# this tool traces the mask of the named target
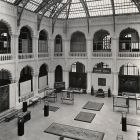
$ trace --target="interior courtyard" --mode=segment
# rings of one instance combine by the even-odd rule
[[[0,93],[0,140],[57,140],[69,139],[82,140],[140,140],[140,47],[140,2],[137,0],[0,0]]]

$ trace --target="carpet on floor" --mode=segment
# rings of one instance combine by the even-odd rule
[[[129,118],[125,119],[127,120],[127,125],[137,126],[140,127],[140,120]],[[122,122],[121,121],[121,123],[122,123]]]
[[[91,110],[100,111],[102,107],[104,104],[105,103],[101,103],[89,101],[84,105],[83,109]]]
[[[91,123],[94,118],[96,114],[92,113],[84,112],[81,111],[74,119],[74,120],[86,122]]]
[[[66,138],[81,140],[103,140],[105,133],[103,132],[95,131],[91,130],[78,127],[73,127],[75,126],[66,125],[57,123],[53,123],[43,132],[47,133],[52,134],[59,136],[62,136]]]

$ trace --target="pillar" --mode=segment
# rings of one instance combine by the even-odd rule
[[[38,77],[39,73],[37,71],[33,76],[33,88],[34,96],[38,95]]]
[[[64,57],[67,61],[68,56],[69,58],[70,46],[70,41],[71,40],[67,39],[62,41],[64,41],[63,45],[64,43],[64,48],[63,46],[64,50]]]
[[[48,45],[49,43],[48,48],[49,57],[52,61],[54,57],[54,39],[49,39],[48,42],[49,42]]]
[[[69,86],[69,71],[65,70],[63,72],[63,81],[65,81],[65,88],[67,89]]]
[[[87,73],[87,93],[90,93],[91,91],[91,85],[92,87],[91,83],[92,73],[93,72],[89,71]]]
[[[51,70],[49,71],[48,72],[48,84],[49,88],[54,88],[55,77],[54,76],[55,74],[53,73],[55,72]]]
[[[87,51],[87,55],[88,59],[91,59],[93,50],[92,49],[93,43],[92,39],[87,39],[86,42]]]
[[[118,95],[118,72],[113,72],[113,95]]]
[[[39,37],[35,36],[31,39],[33,39],[32,47],[33,51],[32,49],[34,56],[34,58],[37,62],[38,58],[38,38]]]
[[[112,55],[113,61],[112,65],[113,63],[112,67],[113,81],[113,93],[114,95],[118,95],[118,78],[117,65],[118,51],[119,53],[118,49],[119,51],[119,38],[114,35],[114,37],[112,37],[112,45],[111,43],[112,47],[111,46],[112,50]]]

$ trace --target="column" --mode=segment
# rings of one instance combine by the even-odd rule
[[[54,75],[54,71],[50,70],[48,73],[48,84],[49,88],[54,88],[54,80],[55,82],[54,77],[55,79]]]
[[[89,60],[92,56],[92,51],[93,53],[92,49],[93,43],[92,39],[87,39],[86,42],[87,52],[87,56]]]
[[[64,70],[63,73],[63,81],[65,81],[65,88],[67,89],[69,86],[69,71],[68,70]]]
[[[16,62],[17,60],[18,62],[18,35],[13,34],[12,36],[12,40],[13,40],[11,43],[11,52]]]
[[[33,39],[33,43],[32,47],[34,56],[34,58],[37,62],[38,58],[38,38],[39,37],[35,36],[31,39]]]
[[[52,61],[54,57],[54,39],[49,39],[48,42],[49,46],[48,44],[48,49],[49,57]]]
[[[112,67],[113,81],[113,92],[111,92],[115,95],[118,95],[118,78],[117,65],[118,51],[119,53],[118,49],[119,51],[118,47],[119,49],[119,38],[115,36],[112,38],[112,45],[111,43],[112,47],[112,51],[113,63]]]
[[[91,83],[92,73],[93,72],[89,71],[87,73],[87,93],[90,93],[91,91],[91,85],[92,87]]]
[[[38,77],[39,73],[37,71],[33,76],[33,88],[34,96],[38,95]]]
[[[64,48],[63,46],[64,50],[64,57],[66,60],[69,56],[70,48],[70,40],[68,38],[66,41],[65,39],[63,45],[64,43]]]
[[[113,72],[113,90],[112,94],[114,95],[118,95],[118,72]]]

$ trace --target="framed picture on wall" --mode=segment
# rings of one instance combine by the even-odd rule
[[[98,86],[106,86],[106,78],[98,78]]]

